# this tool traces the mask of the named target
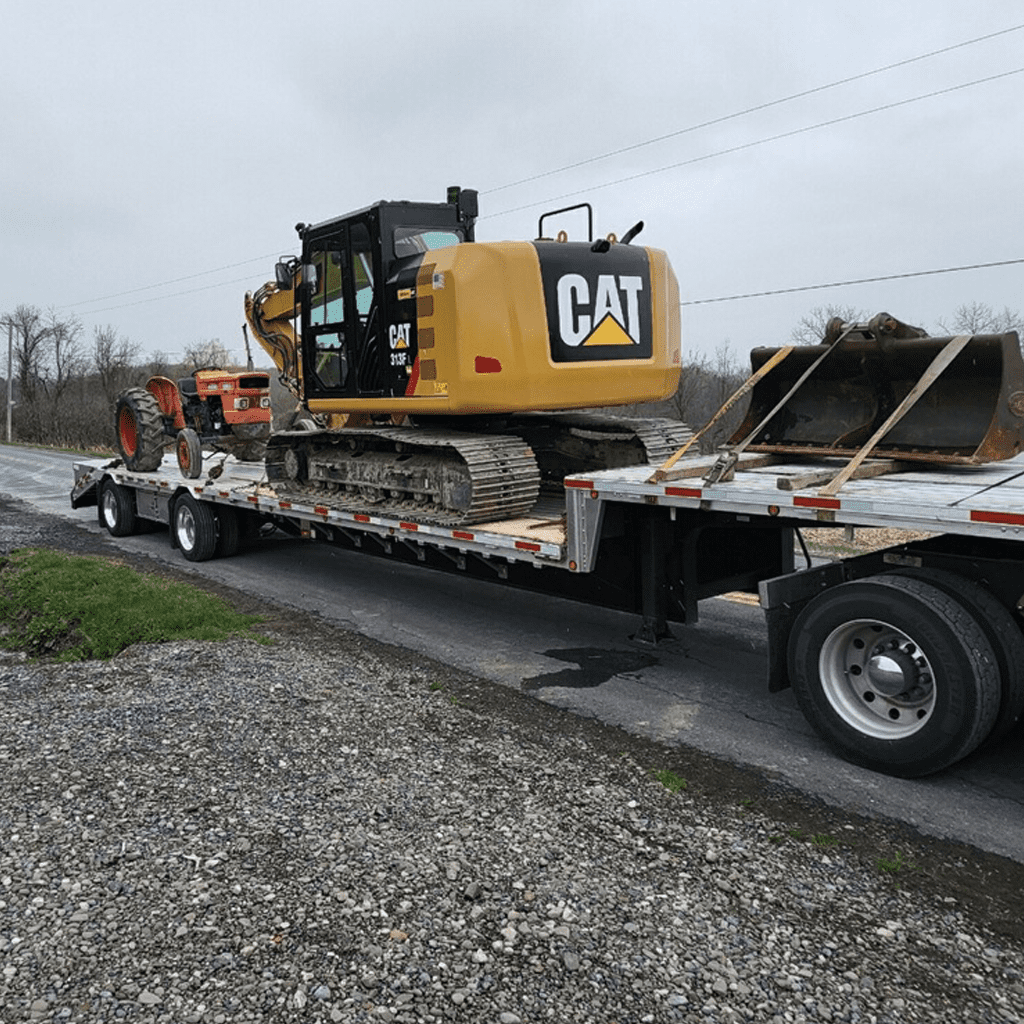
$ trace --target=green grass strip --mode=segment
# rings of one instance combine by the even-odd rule
[[[261,617],[236,613],[222,600],[188,584],[173,582],[95,557],[77,556],[49,550],[22,549],[0,560],[0,648],[27,651],[31,656],[63,661],[111,658],[132,644],[189,639],[207,641],[242,635],[263,641],[267,638],[250,632]]]

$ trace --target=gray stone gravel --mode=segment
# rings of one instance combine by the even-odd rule
[[[665,788],[636,757],[590,740],[595,727],[574,730],[572,717],[537,705],[535,720],[510,721],[476,700],[474,688],[437,667],[354,637],[320,636],[312,629],[267,646],[251,641],[139,645],[108,663],[32,665],[9,657],[0,666],[0,1015],[3,1021],[235,1022],[292,1020],[394,1022],[801,1022],[1017,1021],[1024,1017],[1024,952],[1017,940],[991,932],[961,900],[928,891],[907,892],[847,848],[843,834],[798,841],[760,811]]]
[[[951,844],[920,843],[882,823],[809,810],[762,779],[740,778],[731,766],[657,746],[296,614],[267,608],[274,645],[243,641],[136,646],[110,662],[47,666],[0,654],[0,1021],[167,1022],[322,1021],[632,1024],[636,1022],[1004,1022],[1024,1019],[1021,867]],[[107,541],[0,497],[0,554],[27,543],[111,554]],[[666,790],[651,769],[670,765],[692,781],[681,793]],[[896,876],[878,871],[878,859],[898,851],[907,859]]]

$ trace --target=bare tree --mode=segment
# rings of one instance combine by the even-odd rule
[[[944,334],[999,334],[1017,330],[1019,335],[1024,335],[1024,319],[1018,311],[1005,306],[1001,312],[997,312],[988,304],[977,301],[960,305],[948,321],[938,320],[939,330]]]
[[[81,337],[83,328],[81,322],[75,317],[61,319],[54,310],[49,310],[45,320],[49,344],[49,358],[45,373],[45,384],[47,392],[55,403],[59,402],[72,381],[84,374],[87,364],[87,360],[82,344]]]
[[[21,304],[11,313],[5,315],[2,321],[5,326],[9,325],[13,328],[14,342],[15,375],[17,379],[22,402],[31,401],[44,379],[45,363],[49,333],[42,311],[33,306]]]
[[[211,366],[227,368],[231,362],[231,356],[227,349],[216,339],[211,339],[204,341],[198,341],[185,347],[184,354],[184,361],[189,371]]]
[[[143,365],[144,374],[147,378],[155,375],[173,377],[179,375],[184,369],[182,364],[173,363],[167,355],[160,350],[154,350]]]
[[[103,328],[95,327],[91,354],[92,366],[99,380],[100,387],[108,403],[113,403],[120,392],[129,385],[133,374],[133,364],[138,356],[138,349],[129,340],[118,335],[114,328],[109,325]]]
[[[816,307],[801,319],[791,332],[791,342],[802,345],[820,343],[825,336],[827,323],[834,317],[838,317],[845,322],[862,322],[867,320],[870,315],[855,307],[830,304],[829,305]]]

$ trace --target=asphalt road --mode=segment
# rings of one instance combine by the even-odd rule
[[[765,632],[760,608],[724,599],[703,601],[698,626],[675,627],[676,639],[652,651],[629,642],[637,623],[632,617],[445,573],[435,572],[297,540],[273,538],[230,559],[193,565],[170,549],[166,534],[161,532],[117,540],[118,545],[243,591],[321,615],[327,631],[338,625],[415,651],[554,704],[672,745],[683,745],[759,770],[830,805],[855,813],[897,820],[935,837],[956,840],[1024,863],[1024,729],[935,777],[912,781],[891,779],[837,760],[804,722],[790,691],[769,695],[765,679]],[[0,445],[0,491],[97,532],[95,509],[71,510],[68,498],[75,455]]]

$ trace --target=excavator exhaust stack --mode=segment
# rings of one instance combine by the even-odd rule
[[[1024,450],[1024,367],[1017,332],[935,338],[882,312],[865,324],[845,323],[834,317],[820,345],[792,347],[753,387],[748,414],[728,444],[759,452],[824,455],[853,455],[868,447],[872,456],[933,462],[977,464],[1010,458]],[[754,374],[782,349],[761,347],[750,353]]]

